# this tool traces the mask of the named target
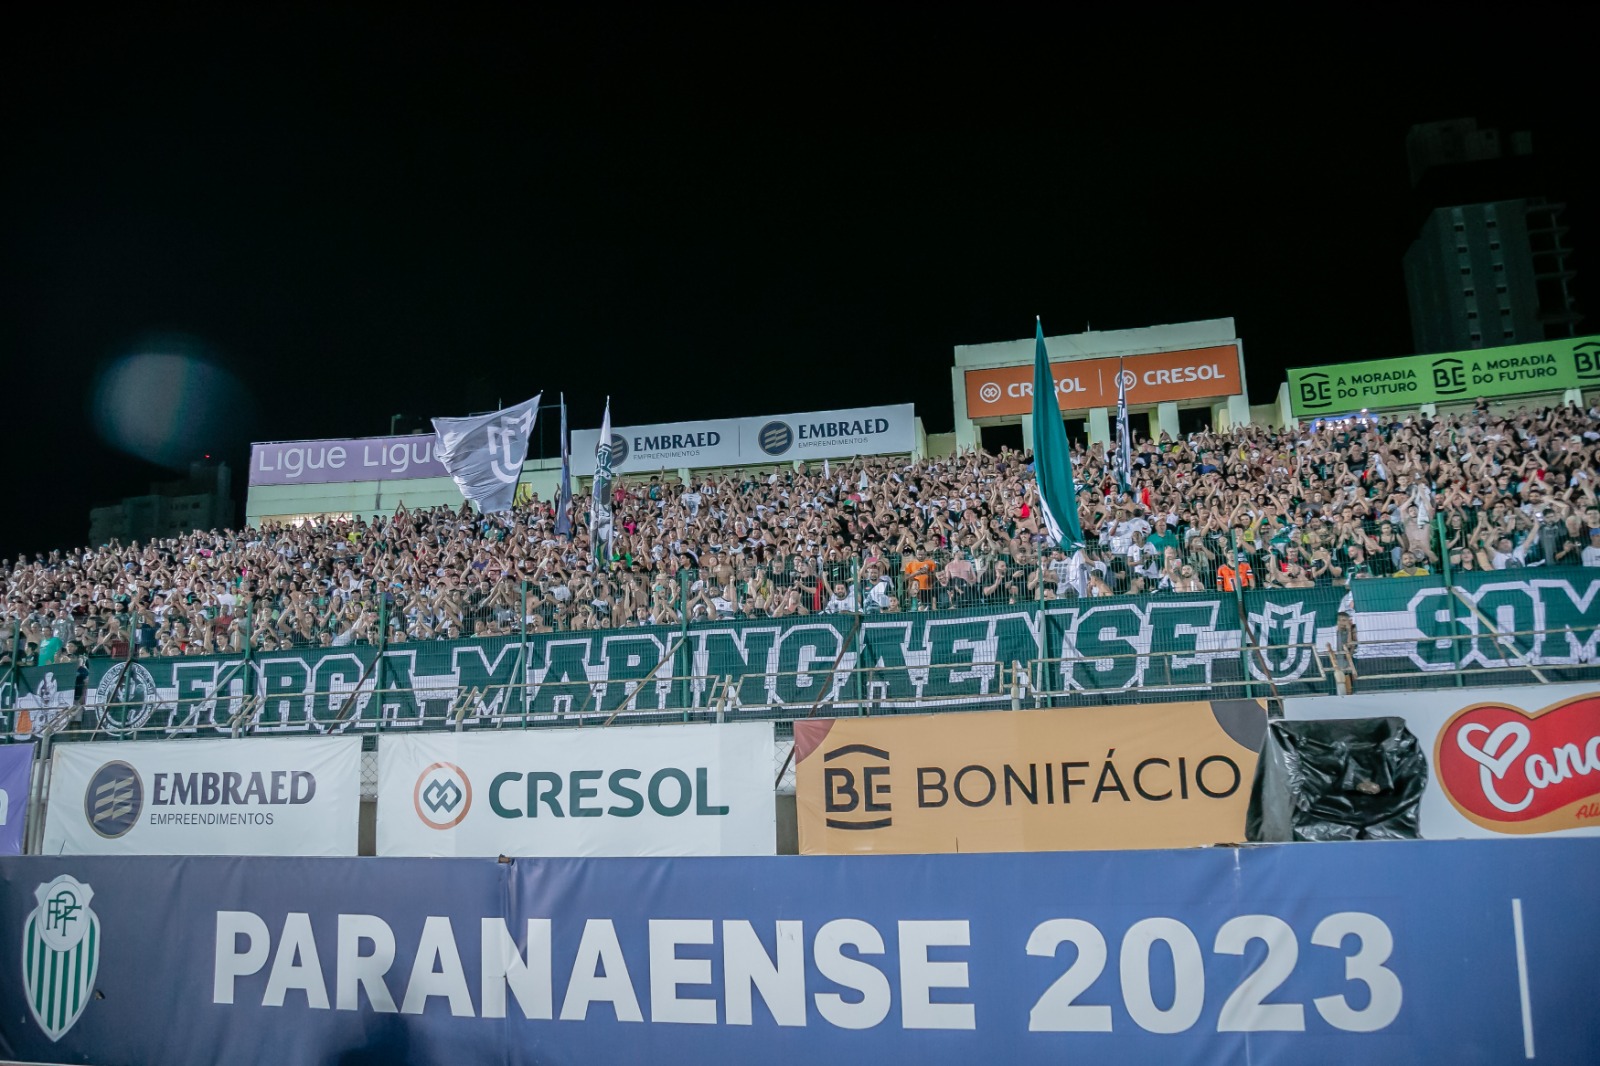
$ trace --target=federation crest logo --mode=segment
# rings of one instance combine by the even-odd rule
[[[97,701],[102,710],[101,727],[113,735],[120,735],[139,729],[147,723],[160,700],[156,682],[148,669],[139,663],[123,662],[114,665],[103,675],[96,689]]]
[[[794,431],[787,423],[780,420],[772,420],[761,426],[757,436],[758,444],[762,451],[771,456],[780,456],[789,450],[794,440]]]
[[[419,818],[429,828],[443,830],[452,828],[465,819],[472,802],[472,788],[469,779],[461,768],[451,763],[437,762],[427,767],[419,776],[414,788],[414,807]]]
[[[26,917],[23,930],[22,965],[23,985],[31,1014],[52,1042],[58,1041],[77,1021],[91,997],[98,964],[101,937],[99,920],[90,907],[93,889],[65,873],[35,889],[36,908]]]
[[[1303,676],[1314,660],[1314,644],[1317,635],[1315,611],[1304,611],[1301,604],[1278,605],[1269,602],[1263,604],[1262,613],[1248,615],[1260,656],[1250,656],[1249,671],[1256,677],[1281,683],[1297,680]]]

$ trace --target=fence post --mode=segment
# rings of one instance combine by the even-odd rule
[[[1236,532],[1230,528],[1229,532],[1230,554],[1229,564],[1232,568],[1235,576],[1233,582],[1240,628],[1240,656],[1241,676],[1244,686],[1244,698],[1249,699],[1254,698],[1254,686],[1251,680],[1249,648],[1251,641],[1251,635],[1248,628],[1249,618],[1243,592],[1244,581]],[[1250,574],[1254,575],[1253,563]]]
[[[381,726],[383,718],[382,694],[385,686],[386,665],[384,657],[387,643],[387,600],[385,591],[380,591],[378,601],[378,613],[379,633],[376,648],[376,660],[374,674],[375,679],[374,696],[377,706],[377,719]]]
[[[1453,571],[1450,562],[1443,513],[1435,513],[1435,528],[1439,546],[1445,589],[1450,606],[1450,635],[1456,687],[1462,687],[1466,683],[1462,672],[1460,640],[1463,636],[1458,617],[1458,603],[1454,588]]]
[[[692,698],[689,676],[692,672],[692,661],[689,656],[688,633],[688,589],[687,570],[680,569],[677,573],[679,592],[680,618],[678,647],[675,656],[675,670],[679,678],[679,702],[686,715]]]
[[[254,658],[254,638],[253,623],[255,599],[253,595],[246,601],[244,636],[243,699],[240,710],[251,706],[255,695]]]
[[[858,554],[852,558],[852,592],[854,608],[857,614],[856,624],[852,626],[851,638],[854,661],[852,676],[858,716],[863,716],[868,713],[865,702],[866,698],[863,682],[861,655],[862,648],[860,620],[864,618],[864,605],[861,600],[860,585],[860,558]]]
[[[1036,559],[1037,588],[1036,607],[1036,656],[1039,663],[1038,691],[1047,691],[1047,687],[1043,683],[1049,667],[1047,663],[1048,655],[1047,623],[1044,605],[1045,572],[1043,562],[1043,554],[1041,550]],[[1050,697],[1046,694],[1046,706],[1051,706]]]

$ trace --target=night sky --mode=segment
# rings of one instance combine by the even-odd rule
[[[9,440],[0,555],[83,543],[90,507],[142,492],[164,469],[113,448],[99,427],[94,385],[119,357],[172,350],[202,357],[238,382],[223,416],[187,415],[204,430],[190,451],[227,457],[243,485],[249,441],[384,434],[391,415],[453,415],[565,390],[574,428],[596,426],[608,392],[619,425],[913,401],[930,432],[949,431],[951,346],[1027,336],[1038,313],[1051,334],[1234,315],[1245,347],[1253,400],[1269,402],[1288,367],[1412,351],[1400,259],[1421,217],[1407,177],[1403,136],[1411,123],[1465,116],[1533,133],[1546,190],[1567,200],[1582,271],[1598,254],[1592,61],[1569,56],[1532,13],[1528,39],[1465,6],[1449,10],[1467,29],[1362,16],[1361,25],[1306,34],[1281,22],[1171,24],[1155,10],[1131,24],[974,8],[933,16],[908,9],[784,24],[734,12],[700,21],[677,14],[574,23],[539,15],[219,12],[204,8],[136,15],[81,9],[0,32],[0,336]],[[1580,274],[1580,309],[1600,315]]]

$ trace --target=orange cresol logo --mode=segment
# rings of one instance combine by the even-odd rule
[[[1436,773],[1448,799],[1462,815],[1484,829],[1507,834],[1540,833],[1600,823],[1600,694],[1588,694],[1532,712],[1496,704],[1481,704],[1462,710],[1446,722],[1438,737],[1434,753]]]

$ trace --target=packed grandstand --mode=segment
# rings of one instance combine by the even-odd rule
[[[502,515],[480,515],[468,508],[398,509],[388,517],[199,531],[178,539],[53,551],[4,563],[3,654],[31,667],[74,657],[180,656],[260,650],[638,627],[841,612],[892,613],[1080,598],[1255,588],[1345,587],[1354,579],[1550,565],[1600,566],[1599,410],[1558,406],[1493,413],[1482,403],[1469,413],[1327,419],[1281,430],[1253,426],[1135,442],[1131,491],[1121,493],[1103,448],[1074,447],[1085,548],[1066,552],[1042,534],[1030,455],[1005,448],[921,459],[882,457],[699,477],[641,477],[613,488],[618,527],[610,568],[596,568],[589,549],[587,497],[575,495],[575,534],[556,536],[554,505],[536,498]]]

